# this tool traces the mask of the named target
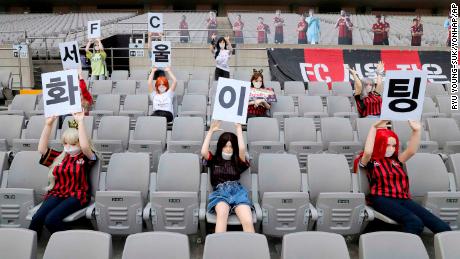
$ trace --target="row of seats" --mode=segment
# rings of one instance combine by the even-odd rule
[[[115,235],[127,235],[147,230],[177,232],[184,234],[197,234],[206,235],[206,224],[216,224],[216,215],[206,211],[207,197],[213,190],[210,181],[210,172],[201,172],[199,156],[195,154],[183,153],[166,153],[160,156],[158,170],[151,170],[149,155],[145,153],[116,153],[111,156],[107,170],[102,170],[99,164],[92,168],[90,175],[92,195],[91,203],[86,207],[68,216],[64,221],[72,221],[85,217],[91,220],[97,230]],[[254,206],[253,219],[256,231],[269,236],[279,237],[289,233],[310,230],[330,232],[346,235],[360,234],[367,223],[377,218],[390,223],[394,221],[366,206],[365,197],[369,188],[365,173],[351,174],[345,155],[335,154],[310,154],[307,158],[307,167],[305,172],[301,172],[297,158],[294,154],[260,154],[257,175],[250,169],[241,174],[240,182],[249,192],[249,196]],[[446,165],[438,154],[418,153],[405,164],[410,183],[410,191],[414,200],[448,223],[453,230],[458,229],[460,216],[460,153],[450,155]],[[38,163],[40,156],[37,151],[23,151],[17,153],[9,169],[3,172],[2,183],[0,190],[0,227],[28,227],[32,217],[41,205],[44,189],[47,184],[48,169]],[[228,225],[241,225],[236,215],[230,214],[228,221]]]
[[[285,152],[297,154],[302,166],[308,154],[325,152],[344,154],[350,163],[356,153],[361,151],[371,125],[378,119],[364,118],[357,118],[355,124],[356,131],[348,118],[332,117],[322,117],[317,121],[313,118],[297,117],[283,118],[284,130],[280,130],[279,123],[276,118],[252,118],[248,120],[247,129],[244,133],[250,157],[253,161],[254,169],[256,172],[259,153],[281,153]],[[100,123],[96,127],[96,118],[92,116],[85,116],[85,125],[88,133],[97,151],[102,155],[104,166],[108,163],[111,154],[124,151],[141,152],[146,152],[151,155],[153,168],[156,168],[158,156],[166,151],[199,154],[206,130],[202,117],[176,117],[169,133],[165,118],[132,113],[132,119],[128,116],[106,116],[100,117]],[[37,150],[39,140],[45,121],[44,116],[32,116],[28,122],[27,128],[23,130],[24,120],[23,116],[15,115],[0,115],[0,123],[2,127],[0,134],[0,150],[7,151]],[[460,129],[453,118],[427,118],[426,123],[427,131],[423,131],[419,152],[433,153],[438,152],[449,154],[460,152]],[[401,148],[405,149],[411,135],[411,129],[406,121],[392,121],[393,128],[400,138]],[[61,130],[57,130],[57,124],[54,125],[50,137],[50,144],[53,148],[62,149],[60,142],[60,134],[68,127],[67,122],[72,117],[66,117]],[[233,124],[228,122],[222,122],[221,127],[226,131],[235,132]],[[214,134],[211,144],[214,148],[220,134]]]
[[[110,234],[84,230],[58,232],[52,235],[44,252],[43,259],[78,258],[89,258],[112,259],[112,242]],[[377,232],[361,235],[359,241],[359,259],[391,258],[398,259],[408,258],[429,259],[428,254],[420,237],[412,234],[395,232]],[[348,259],[350,258],[344,237],[337,234],[321,232],[301,232],[285,235],[282,240],[281,259],[308,258]],[[149,232],[129,235],[125,243],[121,259],[148,258],[179,258],[184,259],[191,258],[188,237],[182,234],[163,232]],[[266,236],[254,233],[228,232],[207,235],[203,255],[204,259],[218,258],[227,259],[233,258],[248,259],[270,259],[270,253]],[[0,258],[36,258],[37,237],[35,232],[22,229],[0,229]],[[460,241],[460,231],[437,233],[434,238],[436,259],[451,259],[460,257],[460,250],[457,245]],[[239,247],[228,252],[229,247]]]

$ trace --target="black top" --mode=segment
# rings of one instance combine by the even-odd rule
[[[229,181],[236,181],[240,179],[240,175],[249,168],[249,161],[241,161],[239,158],[238,161],[239,162],[235,167],[231,160],[227,160],[217,161],[216,156],[215,158],[211,152],[209,152],[209,160],[204,160],[205,165],[210,168],[211,173],[210,177],[211,181],[211,185],[215,188],[218,184],[223,183]]]

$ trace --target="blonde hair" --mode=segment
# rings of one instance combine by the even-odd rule
[[[62,134],[61,138],[61,142],[63,145],[67,144],[71,145],[75,145],[79,143],[79,134],[77,129],[73,128],[67,128]],[[56,166],[60,164],[64,158],[67,152],[63,151],[62,152],[62,153],[54,159],[53,163],[50,165],[48,175],[48,186],[46,187],[46,191],[49,191],[53,189],[55,185],[55,178],[53,173]],[[92,150],[94,150],[91,140],[89,139],[89,143]]]
[[[368,96],[370,92],[374,91],[374,81],[370,78],[366,77],[361,80],[362,84],[362,88],[360,96],[361,101],[362,100]],[[373,85],[370,91],[367,91],[367,87],[365,87],[369,84]]]

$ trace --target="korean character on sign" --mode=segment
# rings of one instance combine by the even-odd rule
[[[63,59],[64,62],[68,60],[66,59],[70,59],[72,60],[76,62],[74,63],[79,63],[79,59],[77,54],[78,52],[77,47],[78,46],[74,45],[72,46],[72,50],[69,51],[68,45],[64,47],[65,53],[65,55]],[[73,54],[73,58],[72,56]]]
[[[388,93],[388,98],[397,98],[390,102],[388,107],[392,110],[396,112],[410,112],[416,109],[418,105],[417,100],[419,96],[421,81],[421,77],[415,77],[413,86],[412,93],[409,89],[411,79],[390,79]]]
[[[155,46],[154,47],[154,51],[153,49],[152,53],[154,56],[154,61],[157,62],[169,62],[169,54],[171,53],[168,46],[164,44],[159,44]]]
[[[46,89],[47,93],[52,99],[46,101],[46,105],[51,105],[65,102],[69,102],[70,105],[75,105],[75,92],[78,92],[79,87],[73,84],[73,75],[67,75],[67,78],[63,80],[59,77],[50,78],[50,83],[46,84]],[[69,91],[66,97],[66,85]]]

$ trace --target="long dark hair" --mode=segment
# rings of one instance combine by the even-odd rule
[[[225,48],[223,49],[227,49],[227,43],[224,37],[220,37],[217,41],[217,42],[214,46],[216,49],[215,57],[216,59],[219,54],[221,49],[219,45],[219,43],[223,41],[225,44]]]
[[[263,70],[261,69],[259,70],[253,69],[253,75],[252,75],[250,80],[251,86],[251,88],[254,88],[253,81],[258,79],[260,77],[262,80],[262,84],[260,88],[265,88],[264,83]]]
[[[230,140],[230,142],[233,150],[233,154],[231,158],[232,165],[235,167],[240,163],[238,163],[239,155],[239,149],[237,136],[233,133],[229,132],[224,132],[219,138],[217,144],[216,151],[214,156],[215,162],[220,163],[221,163],[225,160],[222,157],[222,153],[223,149]]]

